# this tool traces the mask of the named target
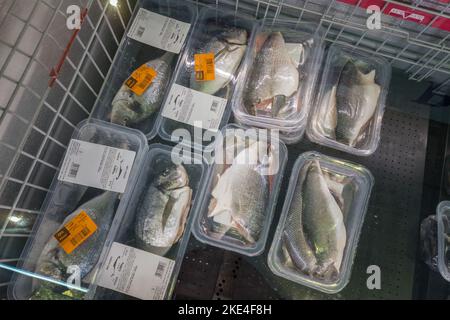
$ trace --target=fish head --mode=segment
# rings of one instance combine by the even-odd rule
[[[222,35],[222,39],[224,39],[227,43],[232,44],[244,45],[247,44],[248,37],[248,33],[247,30],[238,28],[232,28],[232,29],[225,31]]]
[[[163,171],[157,179],[156,184],[160,189],[169,190],[173,190],[181,188],[189,184],[189,179],[186,171],[184,167],[180,165],[179,166],[173,165]]]
[[[111,122],[118,125],[127,126],[133,123],[136,118],[138,118],[138,113],[133,110],[140,106],[134,104],[140,104],[136,101],[130,101],[121,100],[113,103],[113,110],[111,114]]]

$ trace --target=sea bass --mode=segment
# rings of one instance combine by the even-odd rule
[[[229,231],[237,231],[245,241],[252,244],[258,241],[263,225],[266,202],[269,192],[267,179],[254,170],[251,166],[239,164],[235,164],[228,168],[220,178],[218,183],[212,193],[214,201],[209,215],[214,221],[223,227],[222,231],[223,235]]]
[[[292,59],[286,47],[285,40],[280,32],[276,32],[269,35],[259,52],[257,53],[246,90],[245,100],[244,102],[250,114],[254,115],[267,113],[274,118],[279,117],[282,109],[286,107],[289,103],[288,99],[298,90],[300,78],[299,72],[296,64]]]
[[[172,72],[171,63],[175,56],[173,53],[166,53],[161,57],[146,63],[146,66],[151,68],[156,72],[156,76],[144,93],[140,96],[135,93],[124,83],[113,100],[112,107],[111,122],[117,124],[125,126],[132,126],[138,124],[152,116],[160,107],[163,99],[164,93],[167,88]]]
[[[227,86],[235,77],[236,72],[245,54],[247,48],[248,34],[246,30],[235,28],[224,32],[210,40],[204,47],[200,48],[199,53],[213,53],[215,57],[214,61],[215,67],[215,80],[209,81],[197,81],[195,72],[192,73],[191,82],[191,88],[198,91],[212,95],[216,94],[219,91]]]
[[[100,256],[103,245],[105,241],[114,217],[117,194],[110,192],[105,193],[89,201],[67,217],[55,233],[61,229],[84,210],[97,226],[97,230],[70,254],[66,253],[53,235],[49,239],[42,252],[36,266],[36,272],[60,281],[65,281],[69,275],[67,270],[71,266],[77,266],[80,270],[82,280],[92,271]]]
[[[303,199],[304,203],[303,212],[303,224],[305,233],[313,248],[318,265],[315,275],[328,279],[332,279],[336,277],[340,271],[344,251],[347,239],[346,230],[341,209],[330,191],[318,161],[314,161],[310,166],[303,190]]]
[[[302,195],[299,192],[303,186],[310,166],[304,166],[300,172],[299,177],[289,212],[282,238],[284,247],[293,265],[301,271],[310,275],[315,272],[317,265],[317,260],[314,252],[305,234],[303,225],[304,203]]]
[[[167,254],[171,247],[179,241],[183,235],[192,199],[192,190],[189,186],[189,178],[184,166],[179,166],[171,165],[152,183],[145,193],[137,214],[135,232],[138,248],[163,256]]]
[[[381,87],[375,82],[376,74],[376,69],[366,74],[362,72],[360,68],[352,61],[348,61],[342,72],[336,95],[336,105],[338,117],[336,132],[336,138],[340,141],[352,147],[358,142],[358,139],[373,117],[377,106],[381,91]]]

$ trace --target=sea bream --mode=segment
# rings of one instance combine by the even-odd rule
[[[239,67],[247,49],[248,33],[245,29],[233,28],[214,37],[195,53],[214,53],[215,76],[215,80],[207,81],[197,81],[195,72],[192,72],[191,81],[191,88],[198,91],[212,95],[224,88],[236,77],[236,73]]]
[[[276,118],[280,117],[285,112],[283,111],[289,104],[289,99],[298,91],[300,76],[297,65],[291,57],[287,48],[283,35],[279,32],[274,32],[269,35],[265,41],[261,49],[256,55],[253,65],[248,83],[246,85],[246,93],[244,97],[244,102],[249,113],[253,115],[264,114]]]
[[[129,79],[122,85],[112,102],[111,122],[117,124],[125,126],[134,126],[150,118],[161,106],[165,91],[167,88],[172,72],[171,64],[175,56],[173,53],[166,53],[161,57],[146,63],[147,67],[151,68],[155,71],[156,75],[149,86],[141,96],[132,91],[126,83]]]
[[[106,192],[101,195],[89,201],[76,210],[66,218],[55,233],[60,230],[84,210],[97,226],[97,230],[82,243],[71,253],[67,254],[53,235],[50,237],[41,254],[36,265],[36,273],[64,282],[70,274],[67,273],[70,266],[76,266],[80,269],[81,275],[83,281],[93,269],[97,263],[101,253],[101,250],[105,241],[114,217],[117,194],[112,192]]]
[[[192,198],[192,190],[189,186],[189,178],[184,166],[171,165],[160,174],[144,193],[137,214],[135,225],[135,231],[136,241],[139,248],[146,251],[163,256],[167,254],[171,247],[179,241],[184,233],[185,227],[191,204]]]
[[[381,87],[375,82],[376,76],[376,69],[366,73],[363,72],[361,67],[352,61],[348,61],[343,69],[336,93],[336,99],[337,119],[336,136],[337,140],[350,146],[354,147],[364,130],[369,124],[375,113],[380,95],[381,91]]]

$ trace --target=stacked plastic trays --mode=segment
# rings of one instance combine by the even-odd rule
[[[302,23],[295,21],[264,21],[264,24],[255,28],[255,36],[245,60],[245,66],[240,76],[239,82],[233,102],[233,109],[236,120],[242,124],[262,128],[278,130],[283,141],[289,144],[297,143],[301,140],[305,131],[309,114],[317,88],[316,83],[323,54],[322,39],[314,24]]]
[[[108,249],[109,243],[125,213],[134,189],[144,155],[148,147],[144,135],[138,131],[98,121],[81,123],[75,132],[67,151],[58,179],[55,178],[42,211],[41,219],[36,223],[35,228],[22,255],[16,274],[8,290],[9,298],[14,299],[25,300],[29,299],[42,300],[83,299],[91,284],[95,281],[99,263]]]
[[[144,0],[132,19],[133,23],[128,27],[127,34],[123,39],[99,98],[96,103],[92,116],[94,118],[137,129],[144,133],[150,141],[158,132],[158,125],[161,108],[179,59],[190,35],[197,17],[196,7],[180,1],[166,0],[168,1]]]
[[[235,12],[231,12],[207,8],[203,8],[199,14],[199,18],[182,59],[177,69],[175,78],[165,102],[158,134],[167,141],[180,142],[186,142],[181,137],[196,135],[202,137],[206,132],[211,135],[215,134],[228,123],[231,113],[231,99],[235,92],[238,75],[244,63],[245,54],[253,40],[253,32],[257,23],[253,17],[240,15]],[[209,144],[212,140],[205,142],[195,142],[193,146],[200,149]]]

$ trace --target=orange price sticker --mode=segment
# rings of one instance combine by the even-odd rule
[[[211,81],[215,80],[215,57],[213,53],[206,53],[202,54],[196,54],[194,55],[195,65],[195,77],[196,81]]]
[[[126,80],[125,84],[132,92],[139,96],[145,93],[145,92],[149,87],[157,76],[157,72],[152,68],[144,64],[134,71],[130,77]]]
[[[53,236],[56,238],[56,239],[67,254],[71,254],[74,250],[87,240],[97,230],[97,226],[93,220],[89,216],[85,211],[82,211]]]

